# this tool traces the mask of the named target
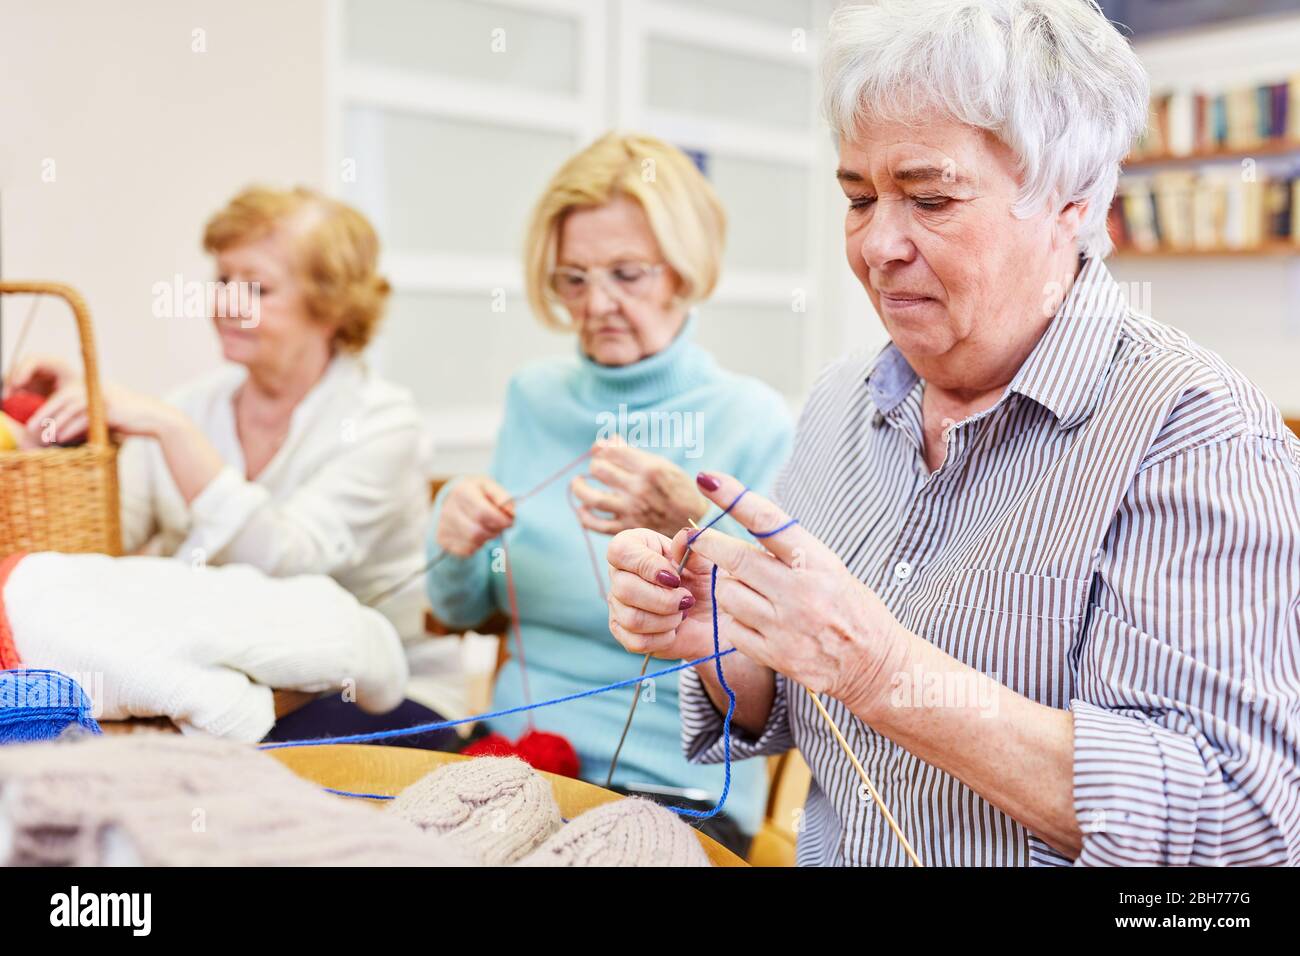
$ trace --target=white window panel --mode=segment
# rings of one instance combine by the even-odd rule
[[[476,0],[348,0],[343,28],[346,60],[354,64],[452,76],[467,80],[507,85],[560,94],[577,94],[579,82],[580,25],[576,19],[539,10]]]
[[[356,159],[355,180],[345,184],[345,196],[373,219],[383,238],[386,249],[399,253],[447,253],[465,256],[519,256],[529,213],[550,175],[578,146],[574,135],[421,115],[367,109],[350,109],[346,115],[344,155]]]
[[[781,26],[787,26],[792,30],[796,28],[807,29],[813,25],[811,21],[812,14],[810,0],[693,0],[693,6],[713,9],[720,12],[759,19]]]
[[[708,156],[709,176],[727,212],[728,227],[725,269],[803,271],[807,262],[809,223],[809,175],[806,167],[744,159],[720,154]]]
[[[810,315],[795,312],[791,306],[737,305],[706,302],[699,307],[697,341],[714,355],[720,365],[734,372],[758,378],[794,401],[805,391],[803,354],[805,346],[805,327]]]
[[[648,107],[654,110],[772,126],[780,126],[808,130],[812,124],[812,72],[798,63],[786,63],[685,43],[678,40],[652,36],[647,39],[645,51],[645,94]]]
[[[442,419],[453,421],[458,410],[501,407],[511,375],[526,363],[543,357],[574,355],[576,347],[574,336],[550,331],[534,320],[522,294],[505,294],[505,311],[493,311],[494,299],[492,293],[415,293],[398,291],[393,297],[376,345],[375,362],[383,377],[412,390],[418,405]],[[442,443],[454,437],[445,433],[433,437]]]

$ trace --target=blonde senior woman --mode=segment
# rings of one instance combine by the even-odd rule
[[[697,540],[677,588],[656,579],[680,560],[687,531],[627,530],[611,541],[611,630],[632,651],[689,659],[712,652],[710,571],[718,566],[716,596],[726,678],[738,697],[733,752],[741,758],[799,748],[814,772],[797,846],[801,864],[904,864],[909,858],[808,692],[827,707],[920,862],[939,865],[1300,863],[1300,447],[1271,403],[1242,375],[1176,330],[1132,311],[1101,260],[1111,248],[1104,224],[1123,158],[1146,121],[1148,82],[1134,53],[1093,2],[1078,0],[885,0],[836,12],[825,52],[825,112],[839,136],[838,180],[846,197],[846,255],[892,339],[874,358],[848,357],[827,369],[808,400],[775,504],[751,492],[731,512],[755,534],[800,521],[757,545],[712,530]],[[723,696],[711,664],[686,672],[680,692],[686,750],[694,761],[720,760]],[[708,471],[697,482],[714,504],[731,504],[745,479]]]
[[[526,240],[526,280],[530,304],[540,321],[576,336],[576,358],[531,364],[513,376],[489,474],[454,480],[438,494],[429,545],[430,555],[449,554],[428,573],[428,593],[436,616],[453,626],[470,626],[509,606],[503,552],[490,541],[506,534],[527,667],[512,659],[497,675],[493,708],[504,708],[570,694],[636,675],[638,663],[609,635],[603,567],[598,591],[584,535],[597,539],[632,527],[654,527],[667,534],[711,509],[688,473],[703,467],[723,469],[762,489],[769,485],[789,449],[792,427],[784,402],[770,387],[726,371],[694,341],[695,306],[711,295],[721,263],[726,218],[712,188],[684,153],[650,136],[608,134],[570,159],[553,177],[534,211]],[[676,685],[662,683],[645,691],[613,779],[613,786],[682,804],[710,805],[722,794],[722,770],[689,764],[680,752]],[[603,785],[629,709],[632,692],[588,698],[535,714],[538,727],[566,735],[579,753],[581,776]],[[760,822],[765,790],[764,768],[752,764],[736,773],[724,816],[707,823],[708,832],[741,852]],[[584,469],[515,506],[511,495],[525,492],[590,450]],[[492,721],[491,729],[514,738],[527,727],[524,716]],[[669,569],[663,581],[678,583]]]
[[[309,574],[329,575],[364,603],[402,582],[409,582],[375,603],[405,639],[422,635],[424,602],[419,578],[428,495],[423,470],[424,432],[411,394],[376,377],[360,356],[382,320],[390,285],[378,272],[379,240],[368,220],[349,206],[307,189],[279,190],[256,187],[240,193],[206,223],[202,246],[214,256],[219,287],[210,315],[226,364],[163,401],[109,382],[104,389],[110,429],[127,438],[119,461],[124,550],[165,555],[196,563],[249,565],[275,577]],[[54,358],[34,358],[17,371],[13,384],[52,393],[28,423],[33,436],[58,443],[76,439],[86,428],[85,388],[69,368]],[[366,718],[336,696],[326,715],[319,707],[305,708],[289,720],[298,730],[320,732]],[[428,719],[432,712],[421,707],[403,714]],[[436,679],[428,703],[441,705]]]

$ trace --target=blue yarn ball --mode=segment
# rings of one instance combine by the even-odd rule
[[[43,669],[0,670],[0,745],[15,743],[42,741],[57,738],[73,726],[93,734],[102,733],[91,712],[90,701],[81,686],[72,678],[60,672]]]

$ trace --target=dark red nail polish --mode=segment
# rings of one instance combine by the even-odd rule
[[[683,597],[679,605],[679,611],[685,611],[694,606],[696,602],[693,595],[688,594]]]
[[[677,575],[669,571],[660,571],[656,576],[656,580],[661,584],[670,588],[676,588],[680,586],[680,580]]]
[[[697,484],[705,491],[715,491],[720,487],[720,483],[716,478],[706,473],[702,472],[697,474]]]

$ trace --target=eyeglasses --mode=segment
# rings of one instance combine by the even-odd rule
[[[633,298],[645,298],[652,292],[655,280],[665,267],[663,263],[622,262],[608,267],[593,267],[585,270],[573,267],[556,267],[550,274],[549,287],[561,301],[574,302],[581,300],[588,292],[592,281],[598,281],[606,288]]]

